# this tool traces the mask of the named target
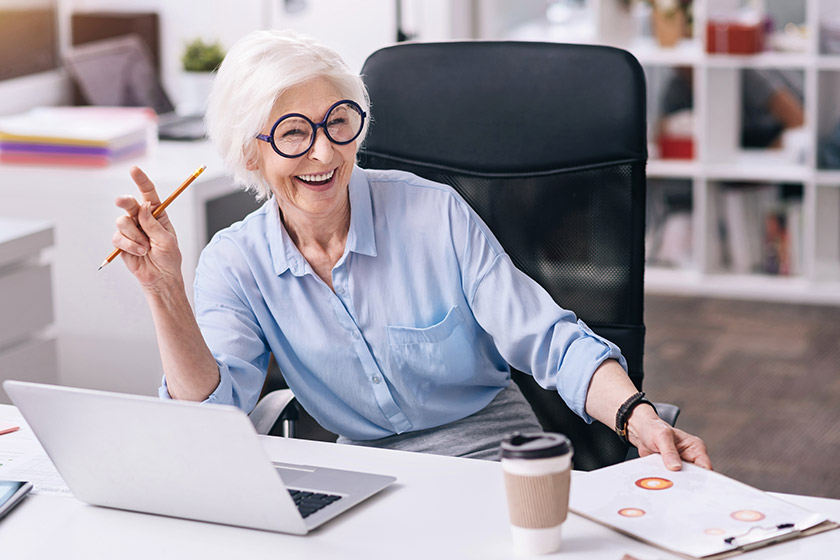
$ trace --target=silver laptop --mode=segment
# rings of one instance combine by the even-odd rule
[[[88,104],[102,106],[130,106],[151,107],[158,115],[158,134],[161,139],[174,140],[194,140],[206,137],[202,115],[178,115],[159,79],[148,47],[138,35],[131,34],[123,36],[85,43],[71,48],[63,57],[68,72]]]
[[[100,506],[286,533],[304,534],[395,482],[395,477],[301,465],[271,463],[248,417],[240,409],[230,406],[195,403],[7,380],[2,386],[24,417],[75,497],[85,502]]]

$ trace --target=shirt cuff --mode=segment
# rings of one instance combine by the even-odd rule
[[[231,402],[232,388],[229,371],[227,365],[219,364],[220,381],[215,390],[202,402],[205,403],[213,403],[217,404]],[[171,400],[172,398],[168,391],[165,374],[162,378],[161,385],[158,390],[159,399]],[[228,399],[224,399],[224,395],[228,395]]]
[[[567,401],[571,410],[581,417],[588,425],[596,420],[587,414],[585,408],[586,400],[592,377],[600,365],[608,359],[616,359],[626,373],[627,367],[626,360],[617,346],[608,340],[596,334],[582,321],[578,320],[578,326],[587,335],[574,342],[568,350],[569,354],[566,359],[572,364],[581,364],[581,368],[588,372],[584,375],[559,375],[559,387],[561,395],[569,395],[572,397]]]

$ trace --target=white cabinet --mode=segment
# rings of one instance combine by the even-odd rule
[[[54,243],[53,227],[48,222],[0,218],[0,380],[13,379],[53,383],[57,382],[57,363],[55,338],[49,331],[54,318],[51,267],[41,254]],[[7,396],[0,389],[0,403],[9,403]]]
[[[504,38],[608,44],[628,49],[640,60],[648,77],[649,165],[649,203],[655,211],[648,223],[655,236],[648,241],[647,291],[840,304],[840,170],[826,169],[829,164],[840,168],[840,151],[833,163],[824,157],[826,140],[833,134],[840,150],[840,55],[829,52],[840,48],[840,1],[834,0],[693,0],[691,34],[671,48],[659,47],[650,35],[650,13],[639,7],[628,9],[622,0],[557,0],[552,3],[567,22],[551,24],[546,18],[506,29]],[[785,133],[783,148],[743,148],[745,92],[755,91],[745,82],[756,73],[782,75],[800,83],[803,125]],[[765,28],[767,49],[757,54],[711,54],[707,52],[707,24],[742,10],[745,6],[756,6],[777,19]],[[665,92],[677,72],[687,73],[693,158],[661,158],[657,141],[661,128]],[[763,251],[752,264],[741,258],[746,246]],[[658,258],[653,250],[665,246],[667,258]],[[744,211],[749,218],[737,220]]]

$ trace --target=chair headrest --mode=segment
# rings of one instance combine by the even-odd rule
[[[491,173],[511,173],[555,170],[613,162],[646,160],[646,109],[644,72],[636,59],[624,50],[601,46],[548,43],[467,41],[443,43],[404,43],[376,51],[367,59],[362,72],[371,96],[372,127],[363,149],[373,154]]]

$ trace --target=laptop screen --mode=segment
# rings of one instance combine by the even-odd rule
[[[89,104],[103,106],[152,107],[158,115],[174,112],[174,107],[157,78],[150,51],[138,35],[126,35],[121,37],[87,43],[73,48],[64,56],[67,69]]]

